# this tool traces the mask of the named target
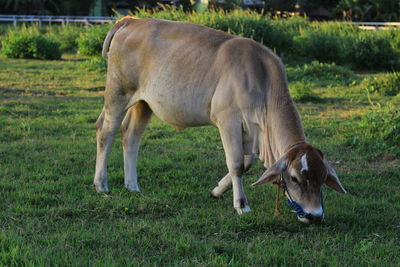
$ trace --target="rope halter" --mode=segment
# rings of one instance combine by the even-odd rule
[[[304,211],[300,204],[299,204],[295,201],[293,199],[290,194],[286,184],[286,182],[283,178],[283,177],[282,173],[280,176],[280,180],[279,184],[282,189],[283,187],[284,192],[287,195],[288,199],[287,203],[296,213],[299,219],[300,218],[304,218],[311,219],[312,215],[311,213],[308,213]],[[322,188],[320,194],[320,200],[323,213],[324,212],[324,208],[323,199]]]

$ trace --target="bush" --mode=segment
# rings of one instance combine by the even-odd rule
[[[295,83],[291,83],[290,86],[290,92],[292,97],[294,101],[298,102],[302,102],[315,101],[320,100],[320,99],[316,94],[312,92],[311,87],[312,89],[312,84],[301,82],[297,82]]]
[[[390,104],[382,108],[380,105],[372,107],[366,114],[362,116],[359,126],[361,141],[360,145],[365,145],[367,144],[387,149],[398,154],[400,153],[399,149],[400,137],[400,111],[393,105]]]
[[[152,12],[140,10],[134,15],[141,18],[151,17],[189,22],[206,26],[234,34],[238,36],[250,38],[269,46],[279,54],[289,54],[299,55],[309,59],[327,63],[345,64],[357,69],[387,69],[392,70],[400,67],[400,47],[399,43],[400,37],[399,31],[390,30],[385,33],[370,31],[363,31],[352,25],[333,23],[310,23],[306,18],[298,17],[292,17],[286,20],[282,19],[275,19],[252,12],[240,10],[224,11],[211,11],[200,14],[196,13],[185,13],[182,8],[172,7],[165,7],[162,11]],[[80,35],[78,39],[78,53],[86,56],[100,55],[104,39],[111,25],[92,26]]]
[[[11,58],[46,59],[61,59],[61,53],[59,48],[60,44],[48,37],[42,35],[38,32],[32,31],[27,30],[26,28],[22,28],[22,30],[17,31],[13,31],[8,34],[2,42],[2,51],[7,57]]]
[[[361,32],[351,40],[352,46],[351,52],[347,58],[349,63],[351,63],[355,68],[362,69],[390,69],[395,66],[396,60],[398,56],[392,48],[388,40],[381,38],[381,37],[370,32]]]
[[[60,26],[52,26],[46,27],[46,35],[60,43],[60,48],[61,52],[76,52],[77,48],[77,40],[81,33],[85,31],[85,28],[81,26],[77,26],[68,24],[68,25],[62,27]]]
[[[86,60],[81,63],[80,62],[80,67],[86,70],[93,71],[106,72],[107,68],[107,62],[103,57],[99,56],[93,56]]]
[[[312,82],[317,84],[322,87],[329,86],[336,86],[347,85],[354,82],[358,79],[356,75],[349,69],[345,67],[339,66],[333,63],[334,64],[321,63],[317,61],[313,61],[309,64],[305,64],[294,68],[290,67],[287,68],[288,78],[291,81],[301,81]]]
[[[400,73],[398,72],[394,72],[392,73],[388,73],[372,77],[368,77],[363,80],[361,84],[361,87],[365,88],[370,92],[376,92],[382,95],[387,96],[394,96],[400,93]]]
[[[113,25],[103,24],[105,25],[92,26],[88,28],[85,32],[81,33],[79,38],[77,39],[78,47],[78,52],[80,55],[89,56],[97,56],[101,55],[102,47],[105,38],[109,30],[112,26]]]
[[[294,36],[294,43],[296,50],[299,54],[309,58],[315,59],[319,61],[323,62],[334,63],[332,62],[341,63],[343,60],[343,56],[341,52],[341,48],[342,38],[332,33],[328,32],[323,32],[316,28],[309,28],[302,31],[299,36]]]

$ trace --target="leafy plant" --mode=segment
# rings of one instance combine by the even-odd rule
[[[361,120],[359,123],[360,130],[360,134],[363,143],[373,144],[376,146],[380,146],[387,149],[397,153],[400,153],[398,146],[400,142],[400,111],[393,105],[389,103],[389,104],[383,107],[380,105],[374,106],[362,116]]]
[[[367,32],[362,32],[352,38],[351,43],[352,44],[351,51],[347,56],[347,60],[358,69],[389,69],[396,64],[396,60],[398,56],[392,48],[390,43],[385,39]]]
[[[104,24],[106,25],[101,25],[93,26],[89,27],[85,32],[81,33],[79,38],[77,40],[78,48],[78,52],[80,55],[89,56],[94,56],[99,55],[101,54],[103,42],[111,26],[112,25]]]
[[[69,24],[63,27],[59,26],[52,26],[46,27],[45,32],[46,35],[60,43],[60,48],[61,52],[76,52],[77,48],[77,40],[79,37],[81,33],[85,31],[85,28],[81,26],[77,26]]]
[[[292,97],[294,101],[298,102],[302,102],[315,101],[321,99],[310,89],[312,88],[312,84],[308,83],[304,83],[296,82],[290,84],[290,92]]]
[[[93,56],[86,60],[81,63],[80,62],[80,67],[87,70],[92,71],[106,72],[107,68],[107,62],[103,57],[99,56]]]
[[[328,86],[332,86],[347,85],[357,80],[357,78],[353,71],[345,67],[334,64],[322,63],[317,61],[313,61],[309,64],[305,64],[297,67],[288,67],[287,69],[288,77],[290,81],[301,81],[312,82],[319,85],[323,87]]]
[[[297,52],[302,55],[322,62],[326,62],[330,63],[334,62],[339,63],[343,61],[343,57],[341,51],[341,45],[342,41],[340,37],[334,33],[328,32],[322,32],[317,28],[308,28],[303,30],[300,35],[294,37],[294,41]]]
[[[382,95],[387,96],[394,96],[400,93],[400,73],[398,72],[393,72],[391,73],[387,73],[371,77],[365,78],[361,84],[361,87],[365,88],[370,92],[377,92]]]
[[[7,57],[12,58],[21,58],[44,59],[60,59],[61,57],[60,44],[56,41],[44,35],[40,34],[38,30],[23,28],[21,30],[9,32],[2,42],[2,51]]]

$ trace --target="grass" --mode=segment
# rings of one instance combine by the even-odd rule
[[[398,110],[400,106],[399,95],[390,97],[372,93],[369,98],[359,82],[363,77],[376,75],[369,73],[345,75],[335,67],[325,69],[333,73],[317,79],[306,66],[288,65],[288,78],[300,84],[302,74],[319,97],[319,101],[303,102],[298,105],[309,141],[322,150],[334,166],[349,194],[339,195],[329,189],[325,189],[326,221],[321,225],[305,225],[298,222],[288,208],[282,204],[283,217],[274,219],[275,188],[268,186],[253,188],[249,185],[263,173],[262,163],[257,163],[246,176],[244,185],[253,212],[237,217],[232,207],[232,193],[228,192],[223,200],[209,199],[209,192],[226,172],[223,150],[217,130],[212,127],[191,128],[184,131],[177,131],[154,117],[142,140],[138,169],[141,194],[128,193],[123,187],[123,168],[120,137],[116,138],[109,164],[109,184],[113,193],[106,195],[97,195],[92,185],[95,161],[95,122],[101,110],[105,75],[82,68],[80,59],[72,55],[61,60],[51,61],[0,59],[0,240],[0,264],[7,266],[33,265],[110,266],[133,265],[189,265],[234,266],[253,265],[392,266],[399,265],[400,235],[399,211],[400,207],[400,159],[396,154],[357,142],[350,146],[349,140],[357,134],[361,139],[359,123],[371,107],[370,102],[384,104],[389,102]]]

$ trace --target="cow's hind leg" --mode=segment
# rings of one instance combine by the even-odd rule
[[[108,80],[107,88],[105,94],[105,103],[102,111],[96,124],[97,130],[96,134],[97,140],[96,170],[94,180],[94,184],[97,192],[109,192],[107,181],[107,163],[110,150],[114,139],[115,133],[121,124],[128,100],[118,87],[110,86],[110,82]]]
[[[219,181],[217,186],[212,190],[211,195],[213,197],[218,198],[222,196],[230,187],[231,189],[232,181],[230,176],[228,172],[220,181]],[[250,168],[254,160],[254,155],[252,154],[250,155],[245,155],[244,158],[244,173],[248,171]]]
[[[241,122],[234,118],[226,118],[219,121],[221,122],[218,126],[223,144],[226,157],[226,161],[232,183],[233,193],[233,205],[239,215],[250,211],[246,196],[244,192],[242,177],[244,170],[244,151]]]
[[[136,166],[139,148],[140,140],[143,133],[151,118],[152,112],[146,102],[140,101],[128,110],[128,112],[123,121],[121,127],[122,137],[123,143],[124,159],[125,187],[130,191],[140,191],[137,181],[137,171]]]

